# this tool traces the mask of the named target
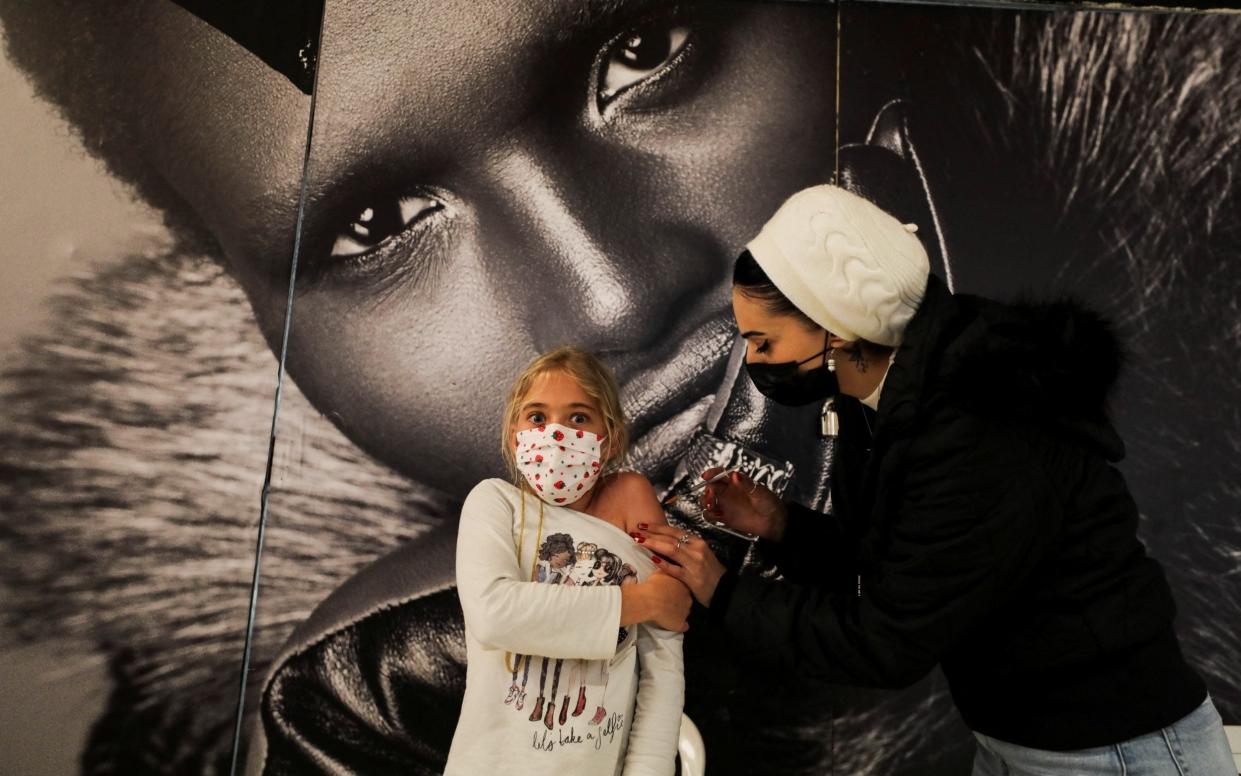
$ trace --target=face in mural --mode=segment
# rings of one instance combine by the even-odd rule
[[[834,115],[834,12],[772,4],[711,4],[707,9],[640,2],[328,2],[324,28],[309,187],[290,343],[289,371],[312,401],[356,442],[396,470],[453,493],[502,468],[493,440],[504,386],[536,352],[571,343],[602,354],[619,377],[637,448],[665,458],[702,422],[736,336],[728,306],[732,258],[786,195],[832,174]],[[283,321],[304,128],[305,99],[275,74],[258,74],[236,95],[237,81],[205,78],[226,57],[247,58],[240,50],[186,45],[180,76],[206,80],[193,101],[169,107],[198,132],[167,137],[165,170],[221,243],[270,343],[278,344]],[[201,38],[201,25],[179,23]]]

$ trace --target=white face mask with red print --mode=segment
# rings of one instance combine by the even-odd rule
[[[536,494],[549,505],[565,505],[573,503],[588,493],[598,479],[601,468],[601,449],[602,435],[557,424],[547,424],[516,433],[517,447],[515,456],[518,469]]]

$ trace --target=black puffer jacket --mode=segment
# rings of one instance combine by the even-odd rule
[[[1106,399],[1120,367],[1118,342],[1101,320],[1074,305],[1006,306],[973,297],[954,296],[932,276],[924,301],[911,321],[882,390],[868,461],[840,460],[832,516],[791,506],[788,531],[777,549],[786,580],[725,575],[710,608],[744,662],[811,679],[855,685],[901,688],[941,664],[961,715],[972,729],[1003,740],[1038,748],[1068,750],[1113,743],[1157,729],[1190,712],[1206,696],[1203,682],[1182,658],[1173,628],[1174,606],[1164,574],[1136,537],[1138,510],[1120,474],[1112,465],[1125,451],[1106,414]]]

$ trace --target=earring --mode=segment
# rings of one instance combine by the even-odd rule
[[[829,352],[826,364],[827,368],[829,372],[836,372],[836,362],[834,358],[834,354],[835,350],[833,349]]]

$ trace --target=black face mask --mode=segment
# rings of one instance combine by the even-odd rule
[[[823,350],[803,360],[777,363],[756,363],[746,362],[746,368],[751,380],[762,394],[776,403],[789,406],[801,406],[825,399],[839,393],[839,385],[835,372],[828,369],[826,354],[828,350],[825,334],[825,344]],[[803,372],[799,371],[799,366],[821,357],[824,363],[813,369]]]

